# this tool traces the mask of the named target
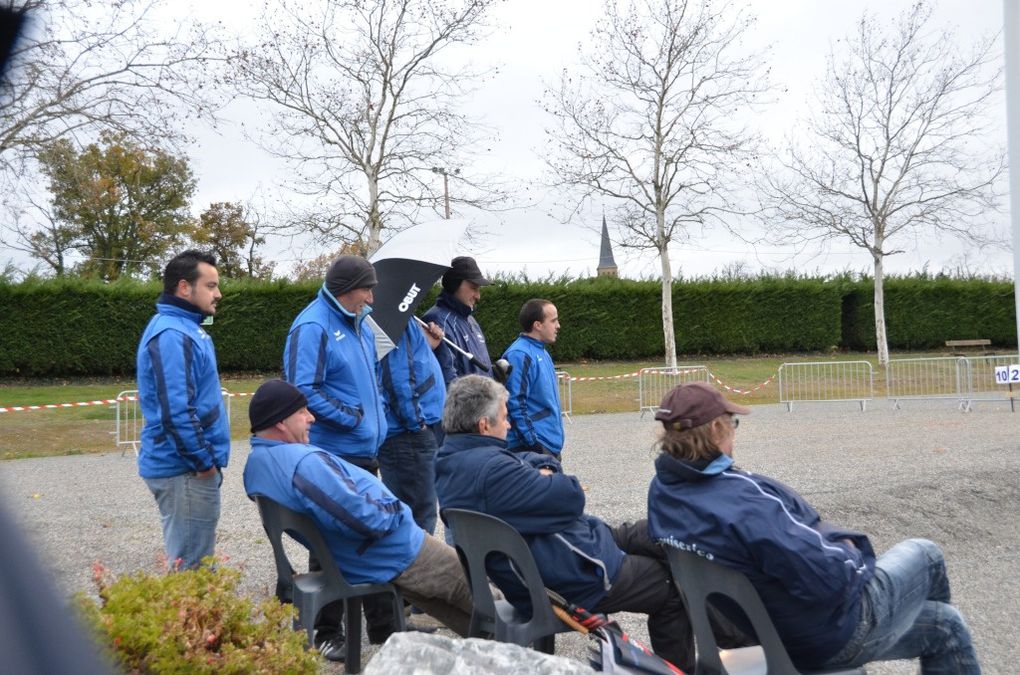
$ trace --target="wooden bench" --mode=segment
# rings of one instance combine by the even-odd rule
[[[959,350],[968,348],[979,349],[985,354],[989,353],[988,348],[991,344],[991,339],[964,339],[962,340],[949,340],[945,341],[946,347],[956,350],[953,354],[966,355],[962,352],[958,351]]]

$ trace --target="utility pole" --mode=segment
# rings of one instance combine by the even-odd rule
[[[444,188],[445,219],[449,220],[451,216],[448,179],[450,175],[459,175],[460,169],[454,169],[451,171],[444,167],[432,167],[430,171],[443,175]]]

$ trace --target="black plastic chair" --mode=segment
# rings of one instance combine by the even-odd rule
[[[813,670],[798,670],[793,664],[757,592],[745,575],[693,553],[665,546],[674,581],[684,598],[693,627],[697,652],[696,675],[736,675],[769,673],[767,675],[864,675],[864,668],[840,668]],[[718,648],[708,616],[707,603],[709,597],[716,594],[728,597],[743,610],[751,624],[761,646],[725,650]]]
[[[555,634],[573,630],[554,615],[542,578],[529,547],[519,533],[507,523],[490,515],[463,509],[447,508],[442,511],[443,519],[453,530],[456,549],[470,583],[474,607],[468,637],[492,637],[498,641],[533,647],[540,652],[553,654],[555,650]],[[532,611],[530,617],[507,601],[493,598],[484,563],[490,554],[502,554],[508,558],[528,589]]]
[[[330,603],[341,600],[344,604],[344,618],[347,629],[345,673],[360,673],[362,600],[364,596],[383,594],[391,596],[394,607],[394,615],[399,623],[398,630],[405,630],[402,596],[393,584],[349,584],[344,578],[314,521],[308,516],[294,511],[266,497],[256,495],[255,499],[265,529],[273,549],[278,577],[278,588],[292,588],[293,602],[298,611],[298,623],[306,630],[310,647],[314,645],[314,630],[315,620],[321,610]],[[285,532],[308,549],[319,563],[321,570],[296,573],[285,552],[281,536]]]

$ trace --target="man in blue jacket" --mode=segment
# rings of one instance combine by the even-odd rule
[[[387,436],[379,450],[378,459],[382,481],[400,500],[411,508],[416,523],[430,534],[434,532],[437,518],[434,464],[445,397],[445,386],[441,369],[433,351],[441,339],[442,331],[434,323],[425,328],[412,319],[391,351],[383,359],[381,365],[381,385],[386,404]]]
[[[175,569],[196,568],[204,557],[213,555],[220,505],[221,469],[228,464],[230,445],[229,422],[223,401],[212,339],[201,326],[204,319],[214,315],[221,296],[215,256],[195,250],[186,250],[169,261],[163,275],[164,290],[156,304],[156,312],[143,333],[137,350],[137,373],[140,407],[144,420],[138,461],[139,473],[155,497],[159,509],[168,564]]]
[[[252,449],[244,470],[244,486],[249,497],[264,496],[293,510],[310,516],[316,523],[346,581],[353,583],[394,583],[407,598],[462,636],[467,635],[472,607],[471,592],[455,551],[416,526],[409,508],[398,500],[374,475],[309,442],[309,429],[314,418],[301,391],[283,380],[271,380],[260,386],[250,402],[249,417],[253,434]],[[315,642],[325,657],[336,662],[344,659],[345,652],[343,639],[319,640]],[[369,642],[383,643],[393,631],[393,625],[373,626],[366,603]]]
[[[450,268],[441,279],[442,289],[434,305],[424,315],[425,321],[437,324],[444,332],[446,337],[463,350],[473,355],[480,365],[475,364],[466,356],[450,347],[444,342],[437,346],[435,353],[442,368],[445,383],[447,388],[454,379],[469,374],[492,376],[492,368],[484,335],[478,323],[472,315],[480,296],[480,288],[491,283],[484,277],[473,257],[459,256],[452,259]]]
[[[377,453],[387,431],[383,400],[378,382],[378,362],[374,332],[363,320],[371,311],[372,289],[377,283],[375,270],[364,257],[343,254],[332,264],[316,297],[294,320],[285,343],[283,359],[284,380],[296,386],[307,398],[309,408],[315,418],[310,431],[310,440],[313,445],[375,475],[379,468]],[[321,648],[328,659],[341,654],[345,638],[342,623],[342,603],[333,603],[322,612],[316,623],[317,642],[328,643],[335,649]],[[379,631],[393,621],[388,604],[370,597],[365,603],[366,619]],[[312,559],[309,564],[316,570],[318,562]]]
[[[519,314],[519,321],[522,332],[502,356],[512,366],[505,384],[509,394],[507,405],[511,428],[507,438],[508,449],[515,451],[527,451],[550,454],[558,458],[563,448],[564,434],[561,412],[558,381],[552,359],[546,349],[546,345],[555,343],[560,326],[557,309],[549,300],[531,299],[524,304]]]
[[[671,582],[665,563],[648,555],[655,546],[648,540],[644,523],[611,528],[600,519],[584,513],[585,495],[576,477],[563,474],[556,459],[548,455],[528,452],[515,453],[507,450],[507,390],[493,379],[470,374],[455,381],[448,390],[443,422],[447,435],[437,458],[437,490],[442,508],[463,508],[483,512],[504,520],[522,534],[529,545],[546,585],[573,603],[599,613],[630,611],[648,614],[648,629],[654,653],[686,669],[693,661],[690,627],[681,598]],[[489,567],[489,576],[513,604],[526,608],[529,597],[505,561]]]
[[[732,462],[737,417],[751,410],[725,400],[718,391],[703,382],[678,386],[665,396],[655,417],[665,425],[655,472],[648,496],[649,532],[654,541],[691,551],[746,575],[759,594],[794,664],[801,668],[858,667],[870,661],[920,657],[922,674],[978,674],[980,670],[968,628],[959,612],[950,603],[950,591],[943,553],[934,543],[917,538],[901,542],[877,559],[868,537],[827,522],[797,493],[779,481],[737,469]]]

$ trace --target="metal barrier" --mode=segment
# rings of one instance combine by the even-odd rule
[[[643,418],[646,411],[653,411],[657,410],[665,394],[678,385],[693,382],[709,382],[709,369],[703,365],[679,365],[675,368],[666,367],[644,368],[639,371],[638,383],[639,389],[639,410]]]
[[[568,372],[560,370],[555,371],[558,383],[561,414],[562,416],[566,418],[569,423],[572,423],[572,381]]]
[[[116,447],[121,449],[121,457],[131,448],[137,458],[139,452],[141,430],[144,426],[144,419],[140,412],[138,390],[126,390],[119,393],[116,398],[115,415],[115,437]],[[221,388],[221,394],[224,398],[227,417],[228,421],[231,413],[231,399],[233,395],[226,388]]]
[[[121,392],[116,396],[115,413],[115,435],[116,447],[121,449],[121,457],[125,454],[129,448],[138,456],[140,440],[140,432],[145,422],[140,413],[137,390],[126,390]]]
[[[894,408],[900,408],[900,401],[912,399],[961,399],[966,389],[965,359],[957,357],[934,357],[926,358],[892,359],[888,362],[886,373],[887,398],[892,401]]]
[[[1013,408],[1013,391],[995,382],[995,367],[1000,366],[1007,366],[1020,362],[1018,355],[1000,355],[996,356],[985,356],[963,357],[959,361],[966,363],[963,369],[964,374],[961,378],[966,387],[960,401],[960,408],[965,411],[969,411],[974,401],[1003,402],[1009,402]]]
[[[873,370],[869,361],[834,361],[832,362],[817,362],[785,363],[780,366],[778,375],[780,404],[785,403],[790,412],[794,402],[820,402],[855,401],[859,403],[861,411],[865,410],[867,401],[874,400],[874,385]]]

